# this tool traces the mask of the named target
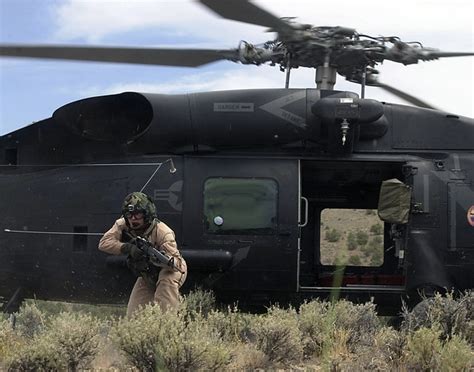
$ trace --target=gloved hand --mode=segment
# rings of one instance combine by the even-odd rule
[[[133,259],[138,259],[142,257],[143,255],[142,251],[135,245],[131,243],[124,243],[121,247],[120,251],[121,251],[122,254],[130,255]]]

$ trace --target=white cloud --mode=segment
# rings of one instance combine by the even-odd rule
[[[162,34],[169,36],[178,36],[192,38],[200,37],[209,38],[222,45],[232,45],[238,42],[231,30],[248,36],[261,30],[261,27],[245,25],[220,19],[205,8],[191,1],[121,0],[104,0],[100,1],[84,0],[68,0],[57,8],[56,13],[57,27],[56,38],[60,40],[85,40],[89,42],[99,42],[106,37],[113,35],[122,35],[128,32],[147,30],[160,30]]]
[[[251,41],[256,37],[260,41],[271,38],[271,35],[262,35],[264,28],[222,19],[195,1],[123,0],[67,0],[57,8],[57,37],[64,40],[81,39],[96,42],[108,36],[149,28],[161,29],[169,34],[205,37],[222,44],[234,45],[242,38]],[[469,0],[453,0],[448,3],[444,0],[419,0],[415,3],[410,0],[389,1],[369,0],[345,0],[318,2],[311,0],[286,1],[280,0],[260,0],[256,3],[277,16],[297,16],[297,21],[321,26],[336,25],[353,27],[364,33],[406,36],[431,36],[440,39],[444,33],[449,34],[451,44],[456,43],[456,39],[469,39],[472,46],[472,26],[473,2]],[[451,33],[456,33],[459,37],[453,38]]]
[[[211,72],[196,73],[183,76],[174,80],[163,83],[137,82],[121,83],[106,86],[95,86],[80,93],[84,96],[113,94],[128,91],[134,91],[144,93],[182,94],[183,93],[224,90],[241,89],[278,88],[283,87],[284,81],[284,74],[280,74],[279,78],[275,75],[275,71],[269,67],[265,66],[257,71],[255,66],[246,66],[242,68],[235,68],[218,74]],[[251,72],[252,68],[254,73]]]

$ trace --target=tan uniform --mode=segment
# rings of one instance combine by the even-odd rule
[[[127,308],[127,316],[131,316],[134,311],[140,307],[152,302],[158,303],[163,310],[177,308],[179,301],[179,289],[183,284],[187,275],[187,266],[178,249],[176,244],[174,231],[162,222],[154,222],[142,236],[146,238],[159,250],[163,251],[169,256],[174,257],[175,265],[184,273],[181,273],[170,268],[162,268],[159,274],[158,280],[155,288],[148,285],[142,277],[138,278],[134,286],[130,296]],[[123,230],[131,231],[126,224],[125,219],[122,217],[116,221],[112,228],[104,234],[99,243],[99,249],[105,252],[116,255],[122,254],[120,250],[123,244],[121,240]]]

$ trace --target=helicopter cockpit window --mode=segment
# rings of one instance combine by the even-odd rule
[[[208,233],[217,234],[262,235],[275,233],[277,226],[277,207],[278,187],[276,181],[271,179],[225,178],[210,178],[204,183],[204,216],[205,228]]]
[[[384,224],[377,215],[377,211],[372,209],[328,209],[321,211],[320,242],[320,260],[322,265],[335,265],[356,266],[377,267],[383,265],[384,255]]]

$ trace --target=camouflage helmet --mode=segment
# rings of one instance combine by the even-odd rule
[[[134,213],[144,213],[144,222],[147,224],[152,223],[153,219],[157,217],[156,207],[152,199],[147,195],[141,192],[133,192],[125,197],[122,207],[122,215],[127,218]]]

